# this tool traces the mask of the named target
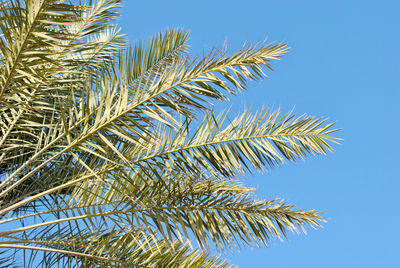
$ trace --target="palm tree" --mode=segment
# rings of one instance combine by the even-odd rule
[[[319,212],[300,210],[279,200],[264,201],[256,197],[253,189],[243,185],[238,178],[249,172],[262,171],[287,161],[293,161],[315,154],[325,154],[336,139],[329,134],[336,130],[322,118],[303,117],[262,109],[257,112],[245,111],[229,121],[229,111],[215,113],[212,108],[213,100],[227,100],[227,96],[241,92],[251,80],[261,79],[271,63],[287,51],[286,43],[247,45],[230,56],[223,50],[213,50],[203,58],[190,59],[188,51],[188,32],[173,30],[158,34],[149,40],[129,47],[117,27],[112,24],[118,15],[119,0],[91,0],[86,2],[51,0],[2,0],[0,4],[1,31],[0,114],[0,265],[47,266],[157,267],[161,266],[230,267],[230,263],[214,253],[234,249],[238,247],[267,245],[271,239],[285,237],[287,231],[297,231],[307,226],[318,227],[323,220]]]

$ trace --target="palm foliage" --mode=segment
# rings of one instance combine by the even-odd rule
[[[245,246],[267,245],[271,239],[285,237],[288,231],[304,230],[305,226],[318,227],[323,220],[319,212],[299,210],[281,200],[266,201],[256,198],[254,189],[243,186],[238,178],[249,172],[265,170],[287,161],[293,161],[332,150],[331,145],[337,139],[330,135],[335,129],[322,118],[292,115],[264,109],[258,112],[245,111],[230,122],[229,112],[215,113],[212,109],[212,100],[225,100],[245,89],[249,81],[263,78],[265,71],[271,69],[271,63],[287,51],[286,44],[279,43],[245,46],[233,55],[215,49],[202,58],[190,59],[188,52],[188,33],[181,30],[168,31],[129,47],[117,27],[111,24],[118,15],[119,0],[102,0],[83,2],[47,0],[0,1],[0,60],[0,218],[0,265],[7,266],[12,264],[30,266],[122,266],[155,267],[161,266],[228,267],[229,263],[210,254],[213,248],[223,251]]]

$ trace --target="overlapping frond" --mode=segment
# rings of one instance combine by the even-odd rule
[[[77,85],[72,86],[70,82],[77,82],[84,78],[82,64],[77,60],[82,53],[89,54],[98,61],[104,60],[104,53],[103,48],[107,48],[107,59],[112,55],[111,50],[119,51],[121,44],[120,36],[113,33],[113,37],[109,38],[107,34],[101,32],[107,25],[105,19],[115,19],[115,10],[117,1],[97,1],[98,7],[88,16],[85,8],[71,4],[62,3],[58,1],[14,1],[9,4],[1,3],[2,33],[0,48],[4,50],[2,64],[3,68],[1,90],[3,98],[0,113],[1,124],[0,159],[1,173],[10,172],[20,166],[39,150],[44,142],[43,131],[57,132],[57,123],[60,113],[60,98],[65,106],[69,106],[67,101],[76,101],[70,97],[71,90],[78,94],[82,89]],[[80,43],[91,37],[87,34],[100,35],[95,41]],[[86,61],[85,68],[94,67]],[[53,135],[45,135],[48,140]],[[98,18],[92,23],[93,18]],[[105,45],[100,48],[100,43]],[[96,47],[95,52],[92,47]]]
[[[69,39],[69,34],[59,25],[71,23],[76,19],[75,12],[77,7],[73,5],[65,5],[55,1],[11,1],[7,4],[3,0],[0,4],[1,32],[0,44],[1,56],[0,95],[0,119],[2,123],[0,130],[2,135],[0,150],[1,150],[1,173],[9,172],[20,165],[33,153],[41,131],[38,125],[47,124],[55,111],[52,100],[48,103],[50,88],[46,87],[56,78],[52,75],[60,68],[55,60],[59,52],[61,40]],[[66,82],[59,78],[59,83]]]
[[[212,256],[205,252],[198,249],[192,249],[188,246],[183,244],[178,241],[167,241],[160,238],[148,236],[141,232],[131,230],[122,233],[117,230],[112,230],[105,232],[98,232],[92,231],[83,233],[79,231],[73,234],[69,231],[58,230],[43,238],[35,240],[17,239],[9,243],[8,247],[20,250],[30,250],[38,259],[30,259],[29,265],[35,265],[49,267],[62,264],[68,267],[86,267],[90,266],[113,267],[119,266],[136,267],[174,267],[178,266],[189,267],[234,267],[229,262],[217,256]]]
[[[244,245],[259,246],[268,244],[270,239],[284,237],[287,231],[293,231],[304,230],[305,226],[319,226],[322,219],[319,212],[295,210],[292,205],[285,204],[281,201],[263,201],[254,197],[252,189],[240,185],[237,180],[230,180],[215,178],[211,176],[191,177],[180,172],[160,179],[155,178],[152,185],[144,184],[141,180],[142,174],[138,174],[138,178],[129,180],[125,178],[113,180],[113,187],[103,181],[90,180],[76,188],[77,192],[63,203],[61,199],[49,207],[49,211],[42,211],[40,215],[62,215],[59,219],[20,229],[0,234],[2,236],[38,228],[44,226],[54,226],[60,224],[75,224],[89,228],[97,222],[101,225],[105,222],[117,222],[123,226],[135,226],[155,236],[160,233],[166,241],[173,241],[177,239],[182,242],[190,241],[194,236],[202,248],[208,248],[211,240],[213,245],[220,250],[232,249]],[[39,215],[35,214],[15,218],[15,220]],[[61,204],[59,209],[50,210],[51,208]],[[116,173],[120,178],[124,173]]]
[[[65,113],[77,111],[69,111],[72,102],[75,109],[76,102],[82,94],[84,82],[86,78],[85,72],[94,73],[93,69],[99,68],[119,52],[122,46],[122,39],[116,30],[110,30],[107,22],[115,18],[119,1],[112,0],[96,1],[94,6],[78,6],[57,1],[27,1],[23,3],[18,1],[8,6],[2,2],[3,17],[6,22],[5,26],[14,24],[22,27],[9,27],[2,29],[4,37],[2,45],[18,51],[18,43],[10,35],[21,35],[25,33],[19,28],[28,26],[24,24],[29,12],[33,12],[37,15],[36,21],[32,21],[32,29],[26,36],[26,45],[18,58],[7,57],[4,62],[4,68],[10,68],[7,64],[18,66],[22,66],[34,72],[40,71],[44,78],[40,81],[33,81],[26,70],[21,72],[16,69],[13,74],[1,73],[11,82],[3,85],[6,99],[6,105],[2,105],[0,109],[1,132],[0,149],[0,160],[1,174],[13,174],[17,177],[21,172],[15,172],[27,163],[34,165],[41,162],[49,155],[59,150],[59,145],[68,141],[62,135],[65,130],[59,127],[63,124],[61,118]],[[9,17],[8,12],[14,12],[15,8],[19,14],[19,18]],[[56,35],[56,39],[47,38],[45,34]],[[31,76],[38,78],[38,74],[32,73]],[[43,8],[35,11],[39,7]]]
[[[33,87],[38,84],[48,82],[48,73],[56,70],[54,60],[54,55],[60,47],[60,41],[71,38],[68,33],[60,26],[73,22],[78,18],[75,15],[76,6],[63,4],[58,1],[42,0],[28,0],[23,2],[19,1],[12,1],[7,5],[2,1],[0,4],[1,31],[0,46],[2,61],[2,71],[0,77],[0,100],[2,104],[12,100],[12,97],[17,94],[23,97],[28,97]]]

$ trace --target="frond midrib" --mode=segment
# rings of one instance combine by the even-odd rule
[[[225,143],[240,141],[246,140],[263,139],[270,139],[274,137],[279,137],[283,138],[288,137],[320,137],[324,138],[326,137],[330,137],[330,136],[314,134],[303,134],[299,133],[301,134],[279,134],[273,135],[269,134],[265,135],[256,135],[238,138],[235,138],[217,141],[212,141],[199,144],[195,144],[168,151],[163,152],[146,157],[133,161],[133,163],[137,163],[148,160],[154,158],[160,157],[169,154],[173,154],[181,151],[185,151],[190,150],[195,148],[199,148],[207,146],[220,144]]]
[[[287,215],[299,213],[298,211],[285,211],[285,209],[269,207],[265,208],[238,207],[231,205],[226,206],[163,206],[156,206],[145,208],[130,209],[126,210],[102,212],[101,213],[85,214],[78,216],[64,218],[23,227],[14,229],[8,231],[0,232],[0,237],[6,237],[12,234],[26,231],[32,229],[59,223],[73,221],[77,220],[90,218],[99,217],[129,213],[147,212],[157,210],[155,211],[178,210],[183,211],[187,210],[194,211],[194,210],[201,211],[213,210],[220,211],[233,211],[243,213],[253,213],[262,214],[264,213],[278,215]]]

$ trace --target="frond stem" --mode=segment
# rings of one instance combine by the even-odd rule
[[[134,213],[150,211],[157,210],[157,211],[170,210],[198,210],[203,211],[207,210],[234,211],[244,213],[258,213],[281,214],[292,214],[297,211],[286,211],[279,208],[251,208],[227,206],[226,207],[220,206],[171,206],[169,207],[154,207],[133,209],[116,211],[111,211],[99,213],[90,214],[86,214],[78,216],[65,218],[41,223],[27,226],[3,232],[0,232],[0,237],[4,237],[13,234],[26,231],[28,230],[59,223],[73,221],[90,218],[101,216],[101,217],[114,215],[128,213]]]

